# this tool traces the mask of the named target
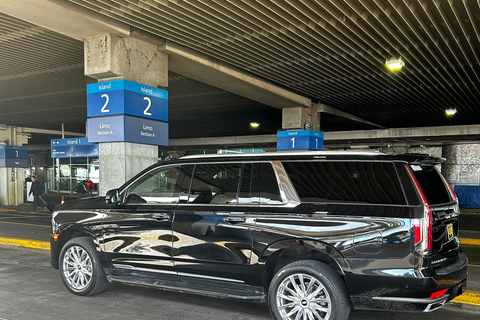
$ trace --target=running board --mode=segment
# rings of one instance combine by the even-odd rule
[[[171,291],[201,295],[225,299],[231,299],[242,300],[261,303],[265,302],[266,298],[262,288],[245,285],[222,286],[220,287],[209,285],[207,281],[203,284],[195,283],[198,281],[179,281],[163,280],[147,277],[142,277],[123,275],[119,276],[115,275],[107,275],[108,281],[130,285],[154,288],[167,291]]]

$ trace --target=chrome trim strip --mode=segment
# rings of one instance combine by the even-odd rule
[[[178,275],[183,276],[198,278],[202,278],[214,280],[226,281],[238,283],[245,283],[245,281],[241,280],[230,279],[226,278],[210,276],[201,275],[185,273],[177,273]]]
[[[210,276],[185,273],[174,271],[162,270],[137,267],[129,265],[117,264],[113,264],[114,267],[119,269],[130,270],[150,272],[157,273],[173,275],[190,277],[197,278],[202,278],[206,279],[215,280],[225,281],[239,283],[245,283],[245,281],[241,280],[232,279],[219,277]]]
[[[448,299],[449,295],[450,294],[445,294],[442,296],[434,299],[426,298],[416,298],[396,297],[375,297],[371,298],[374,300],[389,301],[399,302],[412,303],[423,303],[431,305],[435,304],[440,303],[444,300],[446,301]]]
[[[298,206],[301,202],[299,197],[289,178],[289,177],[280,161],[271,161],[277,180],[278,185],[282,197],[283,203],[286,207],[294,207]]]
[[[174,275],[177,275],[177,272],[175,271],[161,270],[145,268],[130,266],[132,265],[114,264],[113,265],[114,267],[120,269],[129,270],[142,271],[158,273]]]
[[[179,159],[191,159],[214,158],[242,157],[277,156],[314,156],[337,155],[368,155],[370,156],[385,155],[384,153],[371,151],[371,152],[345,151],[305,151],[301,152],[271,152],[251,153],[229,154],[222,154],[194,155],[184,156]]]

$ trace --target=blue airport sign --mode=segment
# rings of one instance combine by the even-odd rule
[[[0,146],[0,158],[20,158],[27,159],[28,157],[27,147],[17,146],[2,146],[4,145]]]
[[[98,157],[98,144],[93,143],[89,143],[87,138],[86,137],[82,138],[78,138],[56,139],[51,139],[51,158],[59,158],[92,157]]]
[[[116,142],[121,141],[155,145],[168,146],[168,123],[164,122],[122,115],[123,116],[96,117],[87,119],[87,130],[89,142]]]
[[[7,158],[3,157],[1,158],[0,159],[0,168],[28,168],[28,159],[24,158]]]
[[[288,131],[281,131],[277,132],[277,150],[282,150],[286,151],[291,150],[323,150],[324,133],[311,130],[290,130]]]
[[[92,117],[118,115],[124,114],[156,120],[164,121],[168,121],[168,91],[144,85],[126,80],[116,80],[114,81],[104,82],[87,85],[87,117]]]

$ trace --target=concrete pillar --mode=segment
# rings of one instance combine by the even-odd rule
[[[320,131],[320,116],[317,110],[317,106],[313,106],[309,108],[301,107],[286,108],[282,109],[282,129],[287,130],[293,130],[295,129],[299,130],[303,130],[307,129],[309,130]]]
[[[86,39],[84,43],[85,75],[95,78],[100,82],[118,79],[123,79],[155,87],[168,87],[168,56],[160,51],[157,45],[129,37],[123,38],[112,34],[108,34]],[[124,142],[99,143],[99,195],[105,195],[106,191],[118,187],[146,167],[158,161],[158,146]]]
[[[24,203],[24,184],[25,170],[21,168],[0,168],[0,204],[5,205],[20,205]],[[28,137],[22,130],[22,128],[4,125],[0,125],[0,145],[21,146],[28,143]]]
[[[109,143],[99,143],[100,183],[99,194],[104,195],[109,190],[113,188],[117,188],[125,182],[150,165],[154,163],[158,162],[158,147],[154,146],[127,142],[113,142]],[[102,174],[102,172],[108,171],[108,175]]]
[[[443,147],[443,152],[442,156],[446,158],[446,162],[442,166],[442,173],[452,186],[457,185],[480,185],[480,143],[471,143],[467,144],[447,145]]]

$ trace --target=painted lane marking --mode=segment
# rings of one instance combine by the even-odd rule
[[[464,245],[479,245],[480,247],[480,239],[472,239],[464,238],[460,238],[460,243]]]
[[[480,292],[466,290],[463,294],[459,296],[452,300],[452,302],[474,305],[480,306]]]
[[[42,227],[49,228],[52,226],[48,225],[40,225],[24,223],[13,222],[1,221],[0,220],[0,224],[9,224],[24,225],[29,226]]]
[[[46,250],[50,250],[50,243],[47,241],[42,241],[26,239],[13,238],[5,237],[0,237],[0,244],[18,246],[26,247],[30,248]]]

